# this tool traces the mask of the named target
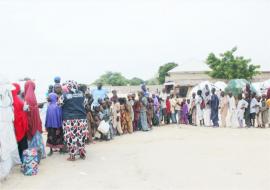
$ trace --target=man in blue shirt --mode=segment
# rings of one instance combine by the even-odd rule
[[[97,85],[97,89],[93,89],[91,93],[93,97],[94,100],[92,105],[94,106],[98,106],[99,105],[98,100],[100,99],[104,100],[104,99],[109,96],[107,96],[108,92],[107,90],[102,88],[102,83],[98,83]]]

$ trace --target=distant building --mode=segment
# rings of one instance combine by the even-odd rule
[[[211,78],[211,77],[206,73],[210,71],[210,68],[202,61],[198,61],[192,60],[184,63],[179,64],[179,66],[169,71],[169,76],[166,77],[166,82],[171,81],[169,82],[174,82],[175,86],[179,86],[178,87],[181,93],[181,90],[183,94],[187,93],[190,89],[198,84],[203,81],[209,81],[211,82],[222,81],[226,82],[226,80],[216,79]],[[268,71],[261,71],[261,74],[258,75],[254,77],[253,81],[256,82],[261,82],[270,79],[270,70]]]

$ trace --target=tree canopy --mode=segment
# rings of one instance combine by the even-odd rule
[[[235,47],[231,50],[227,51],[219,56],[219,57],[214,54],[215,53],[210,53],[206,61],[206,64],[213,70],[209,72],[210,76],[214,78],[230,80],[231,79],[244,79],[251,80],[255,75],[259,74],[258,68],[259,70],[260,66],[259,65],[255,65],[251,64],[251,59],[245,59],[244,57],[240,56],[236,56],[233,54],[237,51],[237,47]]]
[[[109,71],[99,77],[94,83],[94,84],[101,83],[105,85],[120,86],[130,85],[134,86],[139,85],[145,82],[144,80],[137,77],[133,77],[133,78],[129,80],[130,79],[125,78],[122,74],[118,72],[113,72]]]
[[[107,72],[99,77],[99,79],[98,79],[94,82],[95,84],[100,83],[108,85],[117,86],[123,86],[128,84],[128,80],[120,73],[118,72],[114,72],[108,71],[110,72]]]
[[[159,67],[158,74],[158,78],[157,78],[159,82],[159,84],[163,84],[165,81],[165,77],[168,76],[168,72],[174,68],[178,66],[179,65],[173,62],[168,62],[170,63],[167,63]]]
[[[129,80],[129,85],[134,86],[140,85],[145,82],[144,80],[137,77],[133,77],[133,78]]]
[[[152,78],[148,80],[144,80],[140,78],[136,77],[134,77],[130,79],[128,79],[125,77],[119,72],[115,72],[109,71],[99,77],[94,83],[94,84],[101,83],[105,85],[118,86],[124,86],[128,85],[135,86],[143,84],[141,83],[145,83],[148,85],[152,85],[163,84],[165,81],[165,77],[168,76],[168,71],[178,66],[179,65],[173,62],[170,62],[159,67],[158,74]]]
[[[159,83],[158,79],[156,78],[152,78],[150,79],[145,82],[147,86],[148,85],[158,85]]]

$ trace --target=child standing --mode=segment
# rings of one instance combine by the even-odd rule
[[[255,127],[255,125],[256,113],[259,106],[258,102],[256,98],[256,93],[254,93],[253,92],[252,97],[250,104],[250,112],[251,126],[254,127]]]
[[[239,94],[238,99],[239,100],[237,106],[237,116],[240,128],[243,128],[244,125],[243,124],[245,110],[248,106],[248,102],[246,101],[242,98],[242,94]]]
[[[64,147],[63,142],[63,138],[62,119],[62,111],[60,107],[59,107],[57,103],[58,101],[58,97],[56,93],[50,93],[48,97],[48,100],[49,104],[47,110],[46,118],[45,122],[45,126],[48,133],[47,138],[47,147],[50,147],[50,151],[48,155],[49,156],[51,156],[53,153],[53,149],[60,149],[61,152],[63,147]]]
[[[186,99],[183,99],[182,104],[182,109],[181,122],[182,124],[186,124],[187,126],[188,122],[188,115],[189,111],[188,110],[188,106],[186,102]]]

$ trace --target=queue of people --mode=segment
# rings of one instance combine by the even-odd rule
[[[91,91],[84,85],[79,85],[74,81],[70,80],[61,84],[61,77],[55,77],[55,84],[50,86],[47,95],[47,110],[44,124],[45,130],[43,130],[42,125],[39,108],[43,107],[45,103],[38,103],[35,93],[35,82],[29,79],[25,83],[23,93],[20,85],[16,83],[10,84],[0,84],[1,101],[0,102],[1,113],[0,164],[0,179],[5,178],[8,174],[13,166],[17,164],[22,164],[22,172],[26,175],[35,175],[38,171],[38,164],[47,156],[51,156],[56,152],[63,154],[69,153],[67,161],[75,161],[78,157],[82,159],[86,159],[86,144],[93,143],[103,140],[112,140],[116,135],[130,134],[136,131],[150,131],[153,125],[158,125],[157,114],[158,116],[159,102],[155,96],[149,97],[147,91],[143,90],[137,94],[130,94],[126,97],[118,97],[116,91],[113,91],[113,95],[110,99],[106,90],[99,83],[97,88]],[[45,149],[45,145],[49,148],[49,152],[46,156]],[[44,131],[47,136],[45,143],[43,139],[44,135]]]
[[[178,97],[173,95],[167,96],[166,105],[166,111],[163,111],[166,125],[171,122],[174,123],[187,124],[195,126],[216,127],[237,127],[241,128],[245,127],[249,128],[251,127],[264,128],[269,126],[269,120],[270,114],[269,110],[270,104],[270,90],[269,88],[267,94],[263,94],[262,96],[258,96],[255,92],[251,92],[250,85],[246,85],[245,89],[235,98],[231,92],[225,94],[225,91],[220,91],[217,96],[215,88],[210,89],[206,85],[204,89],[196,91],[198,93],[192,93],[191,99],[182,99]],[[189,118],[187,123],[185,117]]]
[[[234,97],[231,93],[226,94],[222,91],[217,95],[215,88],[211,89],[207,87],[192,94],[190,99],[182,98],[174,94],[166,94],[165,89],[160,93],[156,93],[150,94],[145,85],[141,85],[141,90],[137,93],[131,93],[124,97],[118,97],[117,91],[113,89],[111,98],[108,95],[108,91],[102,87],[101,83],[98,84],[96,89],[90,91],[86,85],[80,85],[72,79],[61,84],[60,76],[54,79],[55,84],[50,86],[47,95],[47,110],[44,124],[47,136],[45,144],[42,135],[43,131],[39,108],[43,107],[44,103],[38,104],[35,92],[35,83],[30,79],[25,82],[24,88],[24,92],[21,92],[21,86],[16,83],[9,85],[0,83],[0,106],[1,110],[0,147],[0,179],[6,177],[13,165],[22,163],[23,173],[26,175],[37,174],[38,164],[47,156],[52,156],[56,152],[69,155],[67,161],[74,161],[78,158],[82,159],[86,159],[86,144],[95,144],[95,142],[104,140],[108,141],[113,139],[114,137],[139,131],[149,131],[153,129],[153,126],[158,126],[172,124],[180,124],[196,126],[217,127],[256,127],[265,128],[269,123],[269,117],[270,91],[261,97],[256,96],[250,89],[248,85],[238,97]],[[49,149],[49,153],[46,155],[45,150],[46,145]]]

